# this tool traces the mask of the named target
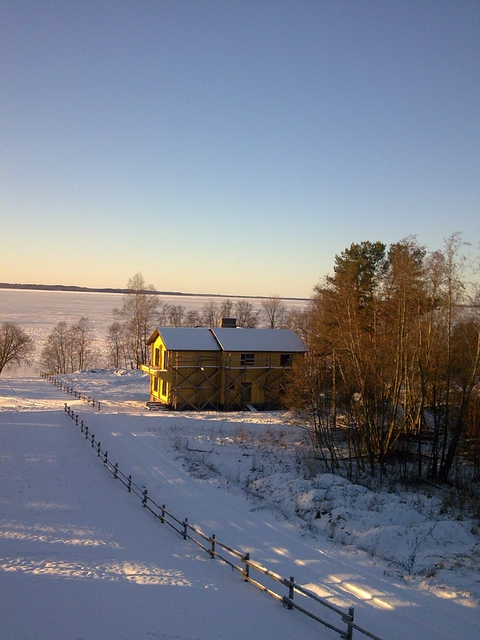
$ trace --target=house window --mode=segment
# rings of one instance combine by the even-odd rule
[[[167,395],[167,383],[164,379],[162,382],[162,395],[165,396]]]
[[[167,350],[165,350],[163,356],[163,369],[166,370],[168,365],[168,354]]]
[[[281,354],[280,357],[280,365],[284,367],[291,366],[292,364],[293,358],[292,354]]]
[[[153,381],[153,384],[154,392],[158,392],[158,378],[155,377]]]
[[[255,362],[255,354],[253,353],[242,353],[241,356],[241,366],[254,366]]]
[[[161,349],[157,347],[155,349],[154,365],[155,367],[159,367],[160,363],[160,357]]]

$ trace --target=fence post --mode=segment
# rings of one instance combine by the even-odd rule
[[[343,637],[347,640],[353,640],[353,628],[350,623],[354,622],[354,607],[349,607],[349,611],[348,616],[344,616],[343,620],[346,622],[347,626],[347,630]]]
[[[161,514],[160,520],[162,524],[164,523],[165,519],[165,505],[162,505]]]
[[[288,603],[287,607],[288,609],[292,609],[293,607],[292,603],[294,596],[294,577],[290,575],[289,592],[288,599]]]
[[[99,440],[97,447],[97,457],[100,457],[101,449],[101,444]]]
[[[187,538],[187,532],[188,520],[189,519],[185,518],[183,524],[183,529],[184,527],[183,533],[183,537],[185,541]]]
[[[95,442],[94,438],[94,434],[92,432],[91,437],[91,445],[93,449],[94,447]]]
[[[210,555],[211,559],[214,559],[215,557],[215,534],[212,534],[212,535],[210,539],[211,545]]]
[[[85,438],[88,439],[89,435],[88,426],[87,424],[85,427]]]
[[[100,401],[97,401],[98,407],[99,412],[100,410]]]
[[[147,505],[147,498],[148,500],[147,493],[148,493],[146,487],[143,492],[143,495],[142,504],[145,508]]]
[[[250,554],[251,553],[247,552],[242,560],[245,564],[244,577],[244,581],[246,581],[246,583],[249,579],[249,567],[248,562],[250,558]]]
[[[118,463],[115,463],[114,468],[114,478],[117,479],[118,477]]]
[[[64,411],[67,412],[67,403],[64,403]]]
[[[106,451],[104,455],[104,465],[106,466],[108,462],[108,452]]]
[[[127,489],[128,487],[128,492],[131,492],[132,478],[132,477],[130,474],[128,477],[128,482]]]

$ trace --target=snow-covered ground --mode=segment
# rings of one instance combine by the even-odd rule
[[[117,638],[121,640],[277,639],[283,637],[336,638],[340,636],[295,611],[291,611],[243,580],[220,560],[211,561],[206,553],[159,522],[105,470],[95,452],[63,410],[65,401],[74,408],[122,471],[147,488],[150,497],[176,515],[242,552],[284,577],[294,576],[296,581],[342,609],[354,606],[356,623],[385,640],[454,640],[480,638],[480,549],[477,523],[442,514],[440,496],[415,493],[382,494],[317,471],[303,452],[302,435],[283,412],[234,413],[150,412],[144,409],[149,383],[142,372],[101,370],[65,377],[71,385],[103,403],[100,412],[40,378],[0,378],[0,476],[2,485],[0,527],[0,639],[5,640],[60,640]]]

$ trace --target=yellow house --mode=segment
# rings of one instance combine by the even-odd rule
[[[162,327],[155,330],[149,340],[151,358],[150,365],[142,365],[142,369],[150,374],[150,402],[163,404],[174,409],[241,409],[248,405],[257,408],[278,408],[286,380],[286,373],[291,367],[295,359],[301,357],[307,348],[293,331],[276,329],[204,328]]]

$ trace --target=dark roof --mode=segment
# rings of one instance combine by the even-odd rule
[[[216,327],[212,328],[158,327],[149,339],[149,344],[156,340],[160,334],[167,350],[172,351],[208,351],[259,352],[304,352],[308,349],[294,331],[285,329],[260,329],[224,328]]]
[[[216,327],[211,329],[217,340],[224,351],[261,352],[302,352],[306,351],[306,347],[293,330],[281,329],[244,329],[218,328]]]
[[[153,342],[160,334],[167,350],[172,351],[220,351],[220,346],[208,328],[164,327],[159,327],[150,338],[149,343]]]

